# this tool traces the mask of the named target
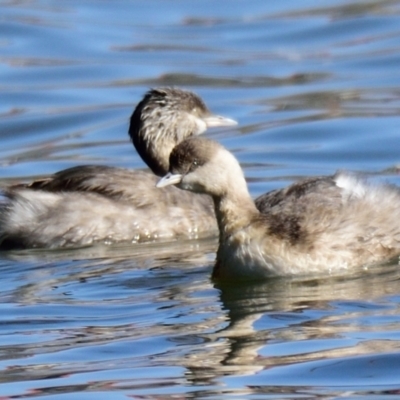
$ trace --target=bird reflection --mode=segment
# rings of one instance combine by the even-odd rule
[[[226,377],[262,374],[268,376],[268,371],[278,367],[320,360],[355,356],[400,350],[400,342],[372,338],[343,344],[342,339],[353,332],[367,332],[382,331],[382,326],[364,325],[363,321],[379,314],[387,316],[399,315],[399,308],[372,305],[370,300],[380,303],[385,303],[384,297],[397,293],[400,275],[397,264],[392,264],[373,271],[359,271],[347,276],[312,279],[292,279],[278,278],[258,283],[218,286],[221,308],[225,313],[225,327],[204,335],[203,352],[197,352],[186,359],[185,365],[188,370],[187,378],[193,385],[218,384]],[[304,351],[297,353],[292,350],[300,348],[297,342],[305,342]],[[253,391],[262,393],[258,387]],[[252,393],[253,389],[248,388],[248,393]],[[342,307],[349,311],[343,313]],[[284,345],[291,343],[286,349]],[[397,322],[396,329],[400,328]]]

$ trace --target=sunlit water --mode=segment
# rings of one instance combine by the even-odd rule
[[[301,177],[332,173],[338,169],[366,172],[376,179],[400,184],[400,1],[331,1],[197,0],[104,1],[6,0],[0,2],[0,185],[50,174],[62,168],[89,163],[145,168],[127,138],[127,121],[136,102],[150,86],[178,85],[198,92],[213,111],[239,120],[238,128],[207,133],[233,151],[242,164],[253,196],[288,184]],[[0,254],[1,287],[0,301],[0,399],[38,398],[73,399],[246,398],[381,398],[400,399],[400,273],[396,262],[340,277],[311,278],[300,280],[278,279],[239,286],[215,287],[210,278],[217,243],[213,240],[166,244],[103,246],[64,251],[24,251]]]

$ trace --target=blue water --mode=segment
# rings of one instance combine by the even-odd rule
[[[239,120],[238,128],[210,131],[207,135],[221,142],[237,156],[243,167],[253,196],[286,185],[301,177],[332,173],[339,169],[365,172],[375,179],[400,184],[400,1],[310,0],[277,2],[258,0],[195,0],[104,1],[0,0],[0,186],[44,176],[66,167],[91,163],[144,169],[127,136],[128,118],[138,100],[150,86],[178,85],[199,93],[213,111]],[[301,280],[279,279],[239,286],[216,287],[210,279],[217,242],[213,240],[162,244],[107,246],[58,251],[28,250],[0,254],[2,285],[0,293],[0,399],[148,399],[207,398],[286,399],[337,398],[400,399],[400,274],[397,261],[348,276]]]

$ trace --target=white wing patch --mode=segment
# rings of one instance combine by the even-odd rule
[[[334,178],[336,185],[344,191],[343,196],[346,198],[361,198],[365,196],[368,190],[368,186],[365,181],[361,178],[354,175],[343,173],[339,173]]]

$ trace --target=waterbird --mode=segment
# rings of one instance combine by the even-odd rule
[[[156,190],[157,175],[161,176],[168,172],[169,154],[176,144],[188,137],[202,134],[207,128],[237,125],[235,120],[211,113],[202,99],[195,93],[178,88],[162,87],[149,90],[137,105],[130,119],[129,135],[138,153],[154,174],[144,171],[94,165],[77,166],[56,173],[49,177],[4,188],[0,208],[0,248],[8,250],[14,248],[50,248],[86,246],[96,242],[140,242],[204,237],[216,235],[218,231],[212,203],[208,196],[185,193],[174,187],[169,187],[162,190]]]
[[[395,186],[371,182],[353,173],[342,171],[331,176],[308,178],[295,183],[286,188],[275,190],[260,197],[258,208],[250,196],[243,172],[236,158],[220,144],[207,138],[191,137],[178,144],[171,152],[169,162],[169,172],[157,183],[158,189],[175,185],[182,189],[199,194],[208,194],[213,200],[219,231],[219,244],[212,278],[219,281],[261,279],[273,276],[289,276],[334,273],[351,270],[358,266],[367,266],[388,260],[400,253],[400,189]]]

